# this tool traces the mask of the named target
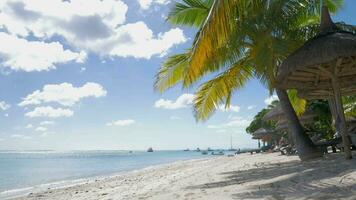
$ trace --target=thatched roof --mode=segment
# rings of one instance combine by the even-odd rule
[[[289,129],[287,121],[283,120],[279,121],[276,123],[276,130],[281,131],[285,131]]]
[[[253,139],[264,139],[268,138],[272,136],[276,133],[274,130],[264,129],[266,128],[261,128],[252,133],[253,137]]]
[[[284,114],[284,113],[280,105],[277,105],[277,106],[273,108],[262,117],[264,118],[262,118],[264,121],[277,120],[285,115]]]
[[[315,113],[311,112],[307,112],[300,117],[299,118],[301,124],[304,125],[308,124],[313,122],[313,118],[317,115]],[[281,118],[281,119],[277,121],[276,126],[276,130],[281,131],[287,130],[289,129],[287,120],[285,118]]]
[[[276,121],[285,121],[286,117],[285,118],[284,112],[280,105],[278,105],[272,109],[267,113],[265,115],[262,119],[265,121],[275,120]],[[308,110],[304,112],[299,118],[302,123],[305,121],[309,121],[316,116],[316,113],[311,110]]]
[[[356,93],[356,35],[350,32],[342,31],[336,28],[326,8],[324,6],[321,23],[321,30],[319,34],[313,38],[309,40],[301,47],[286,59],[279,68],[277,76],[277,87],[285,89],[298,89],[298,95],[308,98],[325,98],[332,95],[332,88],[330,74],[335,72],[339,80],[342,94],[344,95],[348,95]],[[336,70],[333,68],[337,66]]]

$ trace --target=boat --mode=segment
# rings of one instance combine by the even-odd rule
[[[222,151],[217,151],[219,152],[212,152],[211,155],[222,155],[226,154]]]
[[[202,155],[207,155],[209,153],[206,151],[202,151]]]
[[[151,146],[150,148],[148,148],[147,152],[153,152],[153,150]]]
[[[227,150],[230,151],[236,152],[238,150],[234,148],[233,149],[232,137],[232,133],[230,136],[230,148]]]
[[[190,151],[189,148],[184,150],[182,151]]]
[[[200,148],[197,148],[196,151],[199,152],[201,151]]]

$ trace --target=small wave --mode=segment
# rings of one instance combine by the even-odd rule
[[[83,178],[79,179],[71,180],[66,180],[49,183],[42,184],[30,187],[21,188],[17,189],[5,190],[7,191],[0,192],[0,199],[5,199],[19,197],[24,196],[30,193],[36,193],[47,190],[48,189],[57,189],[74,186],[76,185],[83,184],[88,182],[92,182],[95,178]]]

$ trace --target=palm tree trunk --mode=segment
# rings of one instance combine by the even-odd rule
[[[302,161],[320,157],[322,157],[322,153],[321,152],[314,144],[309,137],[305,132],[304,129],[300,123],[298,118],[291,104],[287,93],[286,90],[278,89],[276,89],[276,92],[279,98],[279,100],[288,122],[288,126],[292,135],[292,137],[295,143],[296,148],[298,152],[299,157]]]

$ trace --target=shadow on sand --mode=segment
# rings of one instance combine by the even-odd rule
[[[279,163],[275,164],[263,163],[257,163],[252,169],[241,171],[233,171],[221,173],[222,181],[216,182],[212,182],[188,187],[188,189],[203,189],[207,190],[217,188],[222,188],[228,186],[236,186],[236,193],[232,195],[232,199],[253,199],[257,198],[270,199],[294,199],[298,198],[307,199],[356,199],[356,185],[356,180],[349,174],[356,171],[356,158],[349,161],[345,161],[342,154],[328,155],[322,159],[307,162],[293,161]],[[246,190],[239,191],[237,187],[250,183]],[[331,183],[322,180],[335,177]]]

